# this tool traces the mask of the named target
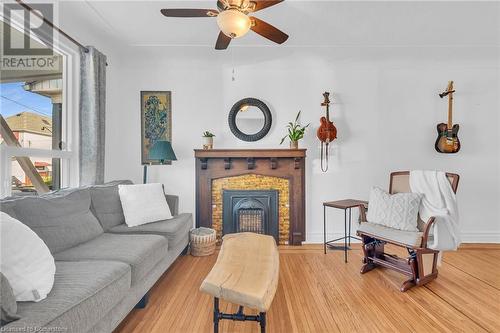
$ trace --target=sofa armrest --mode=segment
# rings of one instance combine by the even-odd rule
[[[168,205],[173,216],[175,216],[179,214],[179,197],[175,195],[173,195],[165,194],[165,195],[167,202]]]

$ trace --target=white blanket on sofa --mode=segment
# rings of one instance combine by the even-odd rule
[[[444,172],[415,170],[410,172],[409,180],[411,191],[424,194],[420,207],[419,212],[421,218],[425,223],[430,217],[435,216],[435,222],[432,226],[430,234],[434,236],[429,239],[428,247],[439,251],[456,250],[460,243],[459,217],[456,197],[449,181]]]

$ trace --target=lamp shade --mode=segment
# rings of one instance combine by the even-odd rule
[[[176,156],[169,141],[160,140],[155,142],[153,146],[150,150],[149,153],[149,159],[154,160],[159,160],[162,165],[165,160],[177,160]]]
[[[227,36],[231,38],[236,38],[240,37],[244,35],[248,32],[251,27],[251,20],[247,15],[236,9],[229,9],[222,12],[218,14],[217,19],[217,23],[222,32]]]

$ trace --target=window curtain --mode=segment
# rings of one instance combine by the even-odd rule
[[[87,46],[88,50],[81,50],[80,57],[81,62],[80,71],[79,137],[79,173],[80,185],[102,184],[104,180],[105,146],[105,118],[106,56],[91,46]]]

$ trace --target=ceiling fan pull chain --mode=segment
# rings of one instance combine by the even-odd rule
[[[234,83],[235,79],[235,75],[234,60],[234,53],[233,49],[230,49],[231,56],[232,72],[232,80]]]

